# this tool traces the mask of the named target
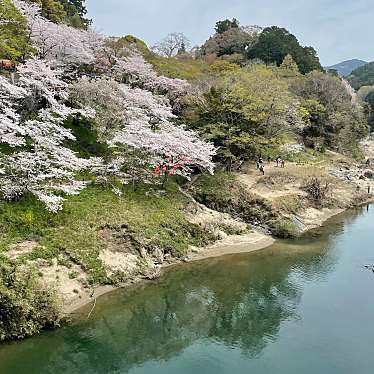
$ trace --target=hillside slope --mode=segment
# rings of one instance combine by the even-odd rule
[[[350,60],[344,61],[331,66],[326,67],[327,70],[332,69],[332,70],[336,70],[340,76],[344,77],[349,76],[352,72],[354,70],[358,68],[367,64],[367,62],[359,59],[352,59]]]
[[[374,85],[374,62],[371,62],[367,64],[356,69],[349,75],[348,80],[352,87],[356,89],[356,90],[360,89],[363,86],[369,86]]]

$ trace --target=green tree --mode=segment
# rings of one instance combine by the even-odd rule
[[[290,54],[287,54],[282,63],[280,66],[281,72],[282,72],[284,76],[294,76],[300,74],[298,66]]]
[[[215,29],[216,33],[221,34],[222,34],[232,28],[239,28],[239,23],[237,19],[233,18],[232,20],[226,19],[222,21],[218,21],[216,24]]]
[[[232,27],[223,32],[217,33],[206,41],[202,47],[203,56],[204,55],[214,54],[219,57],[222,56],[236,54],[240,54],[245,55],[247,49],[251,46],[257,41],[258,33],[258,27],[250,27],[246,28],[240,27]]]
[[[86,28],[90,24],[90,20],[86,19],[85,16],[87,12],[85,5],[85,0],[27,0],[30,2],[38,4],[42,10],[42,15],[53,22],[58,23],[65,22],[70,25],[74,27],[81,28]]]
[[[238,71],[240,68],[237,64],[233,63],[231,63],[228,61],[220,59],[221,60],[217,60],[214,64],[210,65],[210,71],[216,74],[221,73],[232,71]]]
[[[358,148],[358,141],[368,134],[367,115],[362,107],[355,102],[340,78],[320,72],[314,71],[305,76],[300,77],[291,84],[291,90],[302,99],[302,104],[309,114],[308,125],[304,128],[303,133],[304,142],[309,146],[322,150],[326,148],[348,153],[355,153]]]
[[[238,159],[251,159],[260,153],[264,154],[265,149],[274,145],[277,136],[291,128],[296,132],[302,124],[302,120],[298,102],[288,90],[288,85],[284,80],[280,79],[274,70],[263,65],[253,65],[244,69],[230,70],[216,81],[207,91],[203,91],[201,95],[196,95],[190,99],[184,113],[184,121],[194,129],[200,131],[203,136],[213,142],[219,148],[218,155],[219,160],[229,164]]]
[[[58,23],[60,23],[64,21],[67,15],[63,5],[59,1],[55,0],[29,0],[29,2],[35,3],[39,5],[41,7],[42,11],[42,15],[53,22]]]
[[[28,33],[28,28],[26,19],[21,14],[11,0],[2,0],[0,3],[0,59],[9,59],[15,61],[22,61],[32,50],[29,40]]]
[[[363,86],[369,86],[374,85],[374,62],[371,62],[354,70],[348,78],[348,80],[354,89],[358,90]]]
[[[260,35],[256,44],[248,50],[248,59],[260,59],[266,63],[276,63],[279,67],[287,55],[290,54],[296,62],[301,73],[305,74],[313,70],[323,70],[315,50],[311,47],[302,47],[295,36],[285,29],[274,26],[264,29]]]
[[[48,287],[40,280],[35,269],[24,266],[17,267],[13,264],[8,264],[0,261],[0,308],[1,312],[0,325],[0,341],[22,339],[40,332],[43,328],[57,327],[62,318],[61,300],[58,298],[56,290]]]
[[[87,10],[85,4],[85,0],[59,0],[60,3],[62,3],[67,14],[67,23],[74,27],[81,28],[87,28],[91,24],[91,20],[86,18]]]
[[[370,93],[366,96],[365,101],[369,105],[370,109],[370,123],[371,131],[373,131],[374,129],[374,90],[370,92],[368,92]]]

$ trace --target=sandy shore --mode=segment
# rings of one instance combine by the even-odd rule
[[[259,232],[254,232],[244,235],[232,235],[211,245],[204,248],[197,253],[193,253],[188,256],[189,261],[196,261],[208,258],[218,257],[231,254],[247,253],[263,249],[269,246],[275,242],[275,240],[272,236],[265,235]]]

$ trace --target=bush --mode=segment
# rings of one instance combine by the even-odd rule
[[[298,227],[293,222],[288,219],[282,218],[278,219],[272,223],[271,228],[272,234],[280,238],[290,238],[298,236],[299,232]]]
[[[327,196],[331,189],[330,184],[328,181],[324,181],[320,178],[314,177],[312,177],[305,182],[303,188],[307,193],[309,199],[316,203],[321,204],[326,200]]]
[[[55,290],[44,285],[40,280],[35,270],[25,266],[16,268],[12,263],[0,262],[0,341],[22,339],[40,332],[43,328],[52,328],[58,326],[62,318],[61,305],[60,301]]]

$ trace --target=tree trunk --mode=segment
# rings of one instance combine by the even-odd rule
[[[162,190],[166,191],[167,190],[168,180],[168,174],[166,170],[163,178],[162,189]]]

